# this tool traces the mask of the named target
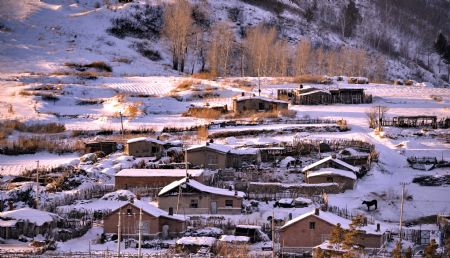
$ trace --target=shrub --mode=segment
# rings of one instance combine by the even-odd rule
[[[214,80],[216,77],[210,72],[199,72],[201,73],[196,73],[192,74],[192,76],[190,77],[197,79],[210,80]]]
[[[105,100],[103,99],[80,99],[82,100],[78,100],[76,104],[79,105],[96,105],[104,103]]]
[[[210,109],[204,108],[206,109],[193,109],[189,111],[189,115],[187,112],[182,114],[184,115],[182,116],[190,116],[198,118],[211,119],[218,119],[222,114],[222,112],[218,110]]]
[[[135,12],[122,17],[114,18],[111,21],[112,26],[106,30],[114,36],[119,38],[130,37],[150,39],[153,38],[159,38],[163,27],[163,8],[159,5],[145,5],[144,8],[141,8],[142,5],[136,4],[138,5],[133,5]]]
[[[112,72],[112,67],[104,62],[102,61],[97,61],[86,64],[82,64],[70,62],[66,62],[64,65],[70,68],[74,69],[78,71],[84,72],[85,71],[89,68],[93,68],[98,70],[99,71]]]
[[[16,140],[3,143],[0,147],[0,153],[6,155],[14,155],[29,154],[33,154],[39,151],[46,151],[59,154],[71,152],[79,152],[84,149],[84,145],[80,142],[69,142],[58,140],[50,140],[45,137],[27,137],[21,136]]]
[[[177,92],[184,91],[189,89],[194,85],[194,81],[192,80],[184,80],[182,81],[176,85],[172,92]]]

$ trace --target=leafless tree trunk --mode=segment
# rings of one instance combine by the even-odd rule
[[[189,37],[192,32],[192,26],[193,22],[192,17],[192,8],[187,0],[176,0],[175,3],[168,5],[166,8],[164,16],[164,27],[163,32],[170,42],[170,49],[172,53],[172,63],[173,69],[177,70],[184,71],[184,66],[188,47],[188,43]]]

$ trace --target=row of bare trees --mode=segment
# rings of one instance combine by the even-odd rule
[[[194,9],[187,0],[178,0],[174,3],[166,6],[164,18],[164,33],[167,37],[172,55],[172,68],[185,73],[186,66],[190,66],[191,73],[198,71],[202,72],[209,71],[212,76],[228,76],[232,75],[249,76],[296,76],[308,74],[317,74],[361,76],[368,76],[372,79],[382,81],[385,76],[385,62],[382,57],[372,56],[362,49],[343,47],[329,50],[319,46],[313,46],[309,39],[303,39],[295,45],[280,37],[276,28],[265,26],[261,24],[247,29],[241,39],[236,36],[236,32],[230,24],[224,21],[215,23],[211,26],[201,26],[193,18]],[[200,63],[200,67],[194,67]]]

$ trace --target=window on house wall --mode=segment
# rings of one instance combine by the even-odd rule
[[[331,176],[327,177],[327,182],[333,182],[333,180],[334,182],[333,177],[329,177]]]
[[[126,214],[128,215],[132,215],[133,213],[132,214],[132,209],[128,208]]]
[[[315,222],[310,222],[309,225],[309,229],[314,230],[315,228]]]
[[[233,207],[233,200],[225,200],[225,206],[228,207]]]
[[[214,165],[218,164],[218,157],[215,155],[207,155],[207,164],[210,165]]]
[[[191,199],[190,206],[190,208],[198,208],[198,200],[196,199]]]
[[[155,153],[159,151],[159,148],[156,146],[152,146],[152,153]]]
[[[259,110],[264,110],[264,103],[260,102],[259,105]]]

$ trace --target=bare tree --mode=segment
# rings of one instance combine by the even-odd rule
[[[301,40],[297,45],[295,58],[294,63],[295,76],[306,74],[310,72],[309,70],[311,51],[311,43],[309,39],[303,39],[305,40]]]
[[[230,63],[231,54],[233,50],[235,43],[235,36],[233,31],[228,23],[222,22],[217,24],[213,28],[211,41],[209,47],[208,57],[210,69],[211,73],[215,75],[226,76],[229,74]]]
[[[170,47],[172,54],[172,65],[173,69],[178,70],[184,73],[184,69],[188,47],[189,37],[191,35],[193,26],[192,12],[192,8],[187,0],[176,0],[175,3],[171,4],[167,6],[164,15],[164,25],[163,32],[170,41]]]
[[[386,113],[388,112],[389,108],[385,106],[374,106],[365,112],[368,119],[370,129],[371,128],[376,128],[377,126],[381,127],[382,126],[382,122],[385,118]]]

